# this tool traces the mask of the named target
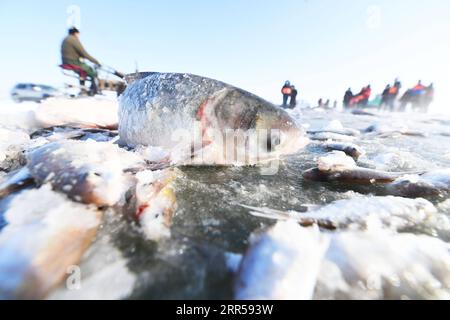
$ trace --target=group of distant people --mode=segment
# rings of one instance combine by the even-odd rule
[[[398,98],[402,85],[400,81],[396,79],[393,85],[388,84],[381,95],[378,95],[373,101],[369,101],[372,91],[371,86],[369,85],[365,87],[356,95],[353,94],[351,88],[348,89],[345,94],[343,100],[344,108],[367,108],[365,107],[377,108],[381,110],[405,112],[407,106],[410,105],[414,111],[427,112],[430,105],[434,98],[434,85],[424,86],[420,80],[417,85],[412,88],[407,90],[399,100]]]
[[[282,107],[285,108],[289,108],[293,109],[296,107],[297,103],[297,98],[298,92],[295,86],[291,85],[290,81],[286,81],[283,87],[282,88],[281,92],[283,96],[283,102]]]
[[[358,94],[354,95],[350,87],[345,94],[343,103],[345,108],[353,107],[357,106],[362,107],[366,107],[368,106],[370,97],[372,92],[371,85],[362,88],[360,92]]]
[[[432,83],[428,86],[424,86],[420,80],[417,85],[411,89],[407,90],[400,100],[399,111],[405,111],[408,104],[411,104],[413,110],[416,111],[427,112],[429,107],[434,99],[434,84]]]

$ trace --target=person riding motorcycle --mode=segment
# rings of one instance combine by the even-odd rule
[[[84,48],[79,39],[80,31],[74,27],[69,30],[69,34],[63,41],[61,46],[62,66],[63,69],[74,71],[80,76],[80,85],[82,88],[82,92],[84,92],[84,86],[87,79],[91,80],[91,85],[89,94],[94,95],[98,93],[98,88],[97,84],[98,82],[96,70],[88,65],[83,60],[85,59],[90,61],[98,67],[101,67],[100,62],[89,54]]]

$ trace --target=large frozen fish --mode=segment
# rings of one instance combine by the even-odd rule
[[[111,206],[117,203],[128,189],[129,185],[127,177],[124,173],[126,169],[143,166],[143,160],[135,154],[122,149],[115,145],[103,142],[64,140],[47,144],[33,151],[27,155],[27,167],[37,184],[49,183],[56,190],[66,194],[75,201],[102,206]]]
[[[438,220],[433,219],[437,216],[437,211],[433,204],[424,199],[409,199],[389,196],[387,197],[359,197],[352,199],[339,200],[315,210],[310,211],[303,213],[292,211],[280,211],[267,208],[260,208],[244,206],[249,209],[253,215],[266,218],[280,220],[294,220],[305,226],[317,224],[321,227],[328,229],[342,229],[346,228],[355,229],[364,229],[377,228],[381,226],[390,228],[394,230],[403,230],[421,224],[426,224],[438,228],[449,227],[450,223],[442,224],[442,219]],[[446,222],[447,217],[442,217]]]
[[[0,299],[39,299],[44,298],[68,276],[70,267],[78,264],[85,251],[94,239],[101,220],[101,212],[94,208],[69,201],[64,195],[52,191],[50,186],[46,185],[39,189],[25,191],[14,198],[5,214],[7,225],[0,233]]]
[[[329,142],[331,143],[325,143],[321,145],[323,148],[329,151],[341,151],[355,160],[358,160],[359,157],[365,153],[363,149],[354,144],[350,143]]]
[[[118,123],[118,105],[117,100],[104,97],[89,97],[78,99],[70,99],[62,97],[49,99],[38,106],[34,112],[35,118],[40,128],[45,128],[64,125],[70,125],[87,128],[94,128],[117,129]]]
[[[387,191],[392,194],[402,196],[409,197],[436,196],[450,192],[450,169],[432,171],[419,175],[415,174],[405,175],[397,179],[386,187]]]
[[[450,296],[450,256],[448,244],[436,238],[411,234],[398,234],[383,230],[375,230],[371,232],[347,232],[331,234],[331,243],[320,270],[316,287],[315,299],[381,299],[389,299],[393,300],[406,299],[439,299],[448,300]]]
[[[166,73],[146,73],[135,75],[135,81],[129,84],[120,101],[119,120],[119,132],[122,143],[135,147],[140,145],[163,147],[167,149],[183,149],[187,153],[183,160],[189,160],[191,164],[250,164],[257,163],[262,159],[270,158],[293,153],[307,144],[308,140],[286,111],[252,94],[219,81],[188,74]]]
[[[319,234],[316,229],[304,228],[292,222],[279,222],[266,232],[255,237],[243,258],[236,279],[234,296],[238,299],[401,299],[450,299],[450,256],[448,244],[435,238],[410,234],[399,234],[386,230],[377,229],[365,232],[351,231]]]
[[[377,183],[387,183],[395,181],[398,178],[406,174],[404,173],[396,173],[380,171],[366,168],[358,167],[352,158],[347,156],[344,152],[336,151],[318,159],[318,167],[308,170],[303,173],[303,177],[308,180],[322,182],[335,182],[370,184]]]
[[[172,224],[173,215],[177,205],[174,187],[174,182],[182,173],[177,169],[172,168],[159,171],[144,171],[137,173],[136,177],[137,181],[136,190],[136,217],[139,221],[144,233],[148,239],[156,241],[162,238],[170,237],[170,228]]]
[[[325,253],[328,247],[328,240],[315,228],[306,229],[291,221],[279,223],[266,232],[252,236],[250,247],[241,262],[234,286],[235,298],[241,300],[307,300],[312,299],[318,273]]]

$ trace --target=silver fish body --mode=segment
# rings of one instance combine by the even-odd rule
[[[130,167],[142,165],[141,157],[122,149],[115,145],[103,142],[64,140],[47,144],[30,152],[27,156],[27,168],[38,185],[49,183],[54,189],[66,194],[74,201],[101,206],[113,206],[122,198],[128,187],[127,178],[124,174],[124,170]]]
[[[220,139],[225,139],[226,131],[235,131],[248,132],[252,130],[268,131],[260,143],[270,152],[276,148],[283,153],[292,153],[306,145],[307,139],[303,136],[303,132],[296,124],[286,111],[248,92],[216,80],[189,74],[167,73],[151,73],[138,76],[136,80],[129,85],[120,100],[119,119],[119,133],[122,143],[131,146],[150,145],[171,149],[182,145],[186,148],[190,148],[197,143],[204,147],[218,141],[211,135],[211,131],[219,132]],[[270,133],[274,130],[280,131],[282,137],[277,139],[271,139]],[[227,164],[228,160],[220,159],[217,164]],[[195,142],[193,137],[198,135],[199,141]],[[249,144],[247,139],[244,144]]]

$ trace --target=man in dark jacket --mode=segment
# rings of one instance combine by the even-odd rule
[[[290,104],[290,108],[293,109],[296,107],[297,103],[297,98],[298,92],[295,87],[296,86],[291,86]]]
[[[425,94],[423,106],[423,111],[427,112],[429,107],[430,106],[434,99],[434,92],[435,92],[433,83],[431,83],[425,90]]]
[[[363,98],[360,104],[363,107],[367,107],[368,105],[372,90],[371,87],[371,85],[369,85],[363,89],[362,94],[362,98]]]
[[[353,97],[353,93],[350,87],[345,93],[343,103],[344,107],[347,108],[350,106],[350,101],[351,101]]]
[[[95,95],[97,92],[97,72],[91,67],[84,62],[83,59],[87,59],[99,67],[101,66],[100,62],[89,54],[84,48],[81,43],[79,39],[79,30],[76,28],[71,28],[69,31],[69,35],[64,39],[61,48],[61,52],[62,58],[63,68],[77,72],[80,76],[80,85],[84,87],[86,78],[88,78],[91,82],[91,94]]]
[[[389,83],[384,90],[382,94],[381,107],[383,109],[388,105],[390,97],[391,86]]]

